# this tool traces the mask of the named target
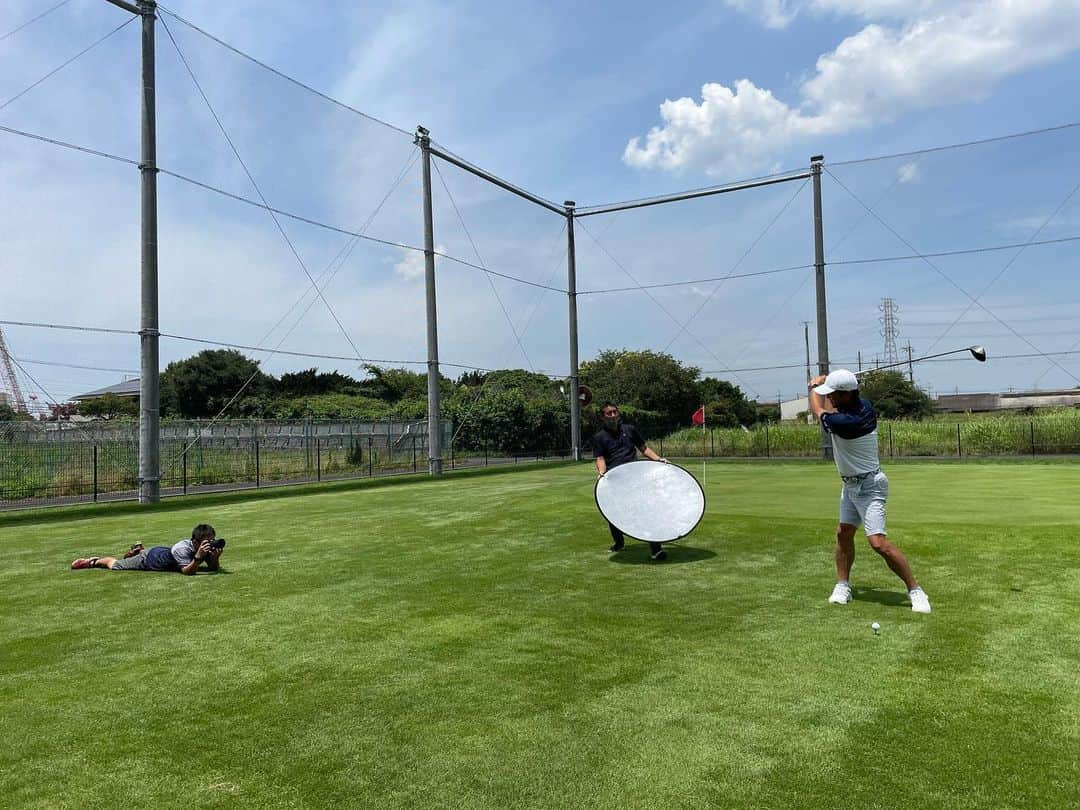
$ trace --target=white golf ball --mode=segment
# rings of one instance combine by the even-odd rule
[[[871,626],[872,629],[875,634],[879,633],[881,628],[880,624],[877,622],[873,622]]]

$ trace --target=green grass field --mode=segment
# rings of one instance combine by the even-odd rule
[[[3,564],[0,574],[0,806],[11,807],[896,808],[1063,808],[1080,806],[1080,465],[1012,462],[891,464],[890,535],[910,559],[935,608],[929,617],[911,613],[901,584],[861,540],[853,578],[857,601],[831,607],[833,529],[839,488],[834,469],[822,463],[717,463],[708,467],[706,519],[662,564],[648,564],[642,543],[609,559],[607,529],[594,508],[591,466],[565,466],[252,500],[239,496],[174,503],[154,512],[115,507],[0,519]],[[67,570],[73,557],[118,552],[132,542],[171,544],[206,520],[229,540],[221,574],[196,576]]]

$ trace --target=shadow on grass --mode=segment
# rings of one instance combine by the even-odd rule
[[[910,606],[907,594],[902,591],[891,591],[875,589],[867,589],[855,588],[853,591],[853,600],[858,601],[871,602],[887,606],[906,607]]]
[[[710,550],[668,543],[664,546],[668,556],[664,561],[653,562],[650,558],[650,548],[645,542],[628,542],[622,551],[610,554],[609,562],[627,565],[638,565],[642,564],[657,565],[667,565],[697,562],[715,557],[716,553]]]

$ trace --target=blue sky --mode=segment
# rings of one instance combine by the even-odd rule
[[[1080,3],[1049,0],[778,0],[701,3],[323,3],[315,14],[303,3],[171,1],[168,9],[278,69],[405,131],[424,123],[439,144],[545,197],[591,204],[658,194],[807,166],[810,154],[825,154],[824,213],[827,261],[840,262],[1080,236],[1080,127],[956,150],[850,165],[849,161],[1080,121]],[[425,358],[422,265],[416,252],[362,241],[337,268],[347,236],[283,219],[298,261],[267,213],[164,176],[160,178],[161,325],[165,332],[311,352],[410,361]],[[351,230],[359,229],[393,187],[366,234],[415,246],[422,245],[418,173],[410,137],[337,107],[230,53],[166,14],[163,18],[266,198],[280,208]],[[0,260],[5,281],[0,319],[138,328],[138,180],[135,168],[0,133]],[[882,353],[877,304],[888,295],[900,304],[900,342],[918,354],[985,342],[992,355],[1080,350],[1078,241],[1008,251],[871,264],[835,264],[828,269],[831,356],[835,365]],[[616,347],[663,349],[764,399],[802,390],[802,370],[721,371],[801,362],[803,321],[815,319],[812,274],[801,270],[758,277],[580,297],[581,357]],[[582,220],[577,234],[579,290],[710,278],[812,263],[811,187],[798,182],[698,201]],[[448,363],[567,372],[566,297],[439,260],[440,355]],[[139,39],[136,21],[0,111],[1,124],[132,158],[138,157]],[[442,252],[550,287],[565,285],[563,221],[443,164],[435,178],[436,244]],[[159,24],[158,49],[159,166],[248,197],[254,191]],[[0,105],[125,20],[125,14],[102,0],[75,0],[0,42]],[[916,378],[934,391],[1080,386],[1080,354],[1058,357],[919,365]],[[137,339],[10,326],[4,330],[17,358],[115,369],[138,369]],[[57,399],[116,381],[120,374],[26,363],[25,369]],[[260,355],[271,373],[317,365],[357,374],[356,363]],[[0,35],[53,5],[19,0],[0,9]],[[198,344],[163,338],[162,363],[197,351]],[[319,302],[306,276],[334,273]]]

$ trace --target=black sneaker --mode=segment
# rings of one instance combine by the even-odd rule
[[[650,556],[652,561],[658,561],[665,560],[667,556],[666,550],[662,549],[652,552]]]
[[[609,548],[609,552],[613,553],[621,551],[624,547],[624,543],[615,543]]]

